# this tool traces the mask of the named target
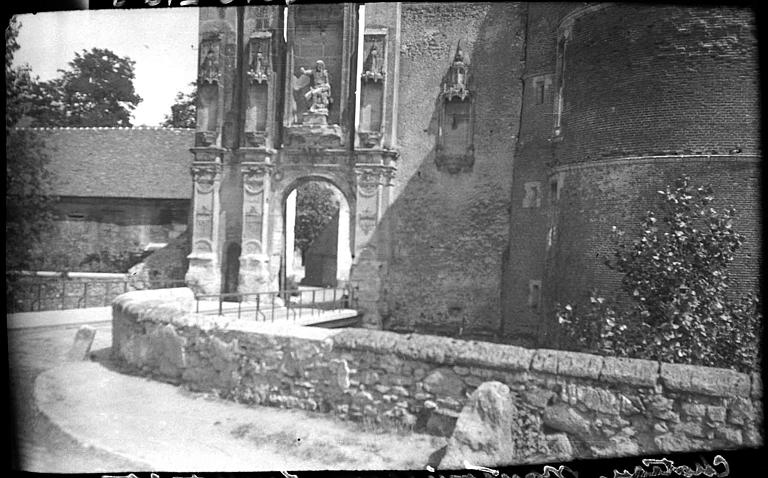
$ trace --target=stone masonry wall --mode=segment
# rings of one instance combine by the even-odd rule
[[[385,220],[391,224],[391,256],[383,275],[384,329],[454,333],[462,326],[473,331],[495,331],[499,325],[502,256],[508,240],[509,222],[509,184],[519,117],[520,85],[518,79],[523,41],[521,32],[519,3],[402,3],[399,85],[399,110],[397,114],[397,146],[400,152],[390,206]],[[474,133],[474,164],[470,170],[454,174],[438,169],[435,161],[441,103],[439,99],[443,80],[451,64],[459,41],[470,67],[470,89],[475,112]]]
[[[149,376],[210,392],[243,403],[333,413],[345,419],[393,422],[437,435],[448,435],[469,394],[484,382],[495,380],[511,387],[519,413],[513,432],[517,462],[563,460],[575,457],[603,457],[755,446],[762,444],[762,382],[758,375],[751,376],[727,370],[539,349],[533,350],[519,347],[430,336],[359,329],[326,329],[245,321],[233,322],[192,314],[193,296],[188,289],[128,292],[113,302],[113,354],[123,362]]]

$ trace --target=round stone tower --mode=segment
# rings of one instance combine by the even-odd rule
[[[757,285],[760,258],[759,171],[759,82],[755,18],[753,12],[740,8],[603,4],[576,8],[560,19],[557,29],[556,60],[553,82],[552,160],[547,170],[548,184],[544,185],[550,209],[542,293],[550,313],[555,302],[576,302],[583,299],[591,286],[606,292],[616,289],[621,277],[603,265],[616,249],[610,233],[614,224],[636,238],[641,214],[658,206],[658,191],[685,174],[696,184],[711,184],[715,193],[715,208],[735,207],[737,214],[734,227],[747,238],[730,270],[739,293],[753,290]]]

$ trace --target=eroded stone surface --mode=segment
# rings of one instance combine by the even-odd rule
[[[515,458],[515,448],[512,436],[512,428],[517,411],[507,386],[499,382],[487,382],[480,385],[470,397],[459,417],[446,449],[446,453],[440,463],[440,469],[463,468],[465,460],[472,464],[484,466],[497,466],[513,463]]]
[[[688,392],[719,396],[749,396],[751,387],[750,379],[748,375],[729,370],[681,364],[672,364],[662,363],[661,368],[661,378],[665,386],[674,391]]]

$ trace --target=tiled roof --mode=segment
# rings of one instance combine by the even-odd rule
[[[154,128],[31,128],[26,130],[36,132],[43,139],[50,158],[50,169],[54,176],[54,190],[50,193],[61,196],[186,199],[191,197],[192,183],[190,168],[193,158],[189,150],[194,144],[194,131],[190,129]]]

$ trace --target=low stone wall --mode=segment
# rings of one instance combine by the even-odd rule
[[[149,375],[199,390],[212,391],[239,402],[329,412],[352,420],[389,421],[437,434],[448,435],[469,394],[485,381],[500,381],[511,389],[518,412],[514,425],[515,453],[520,462],[562,460],[574,457],[604,457],[755,446],[762,444],[762,387],[760,378],[722,369],[595,356],[587,354],[520,347],[413,334],[407,335],[364,329],[327,329],[242,321],[231,321],[192,314],[192,293],[187,289],[128,292],[113,302],[113,352],[125,363]]]

